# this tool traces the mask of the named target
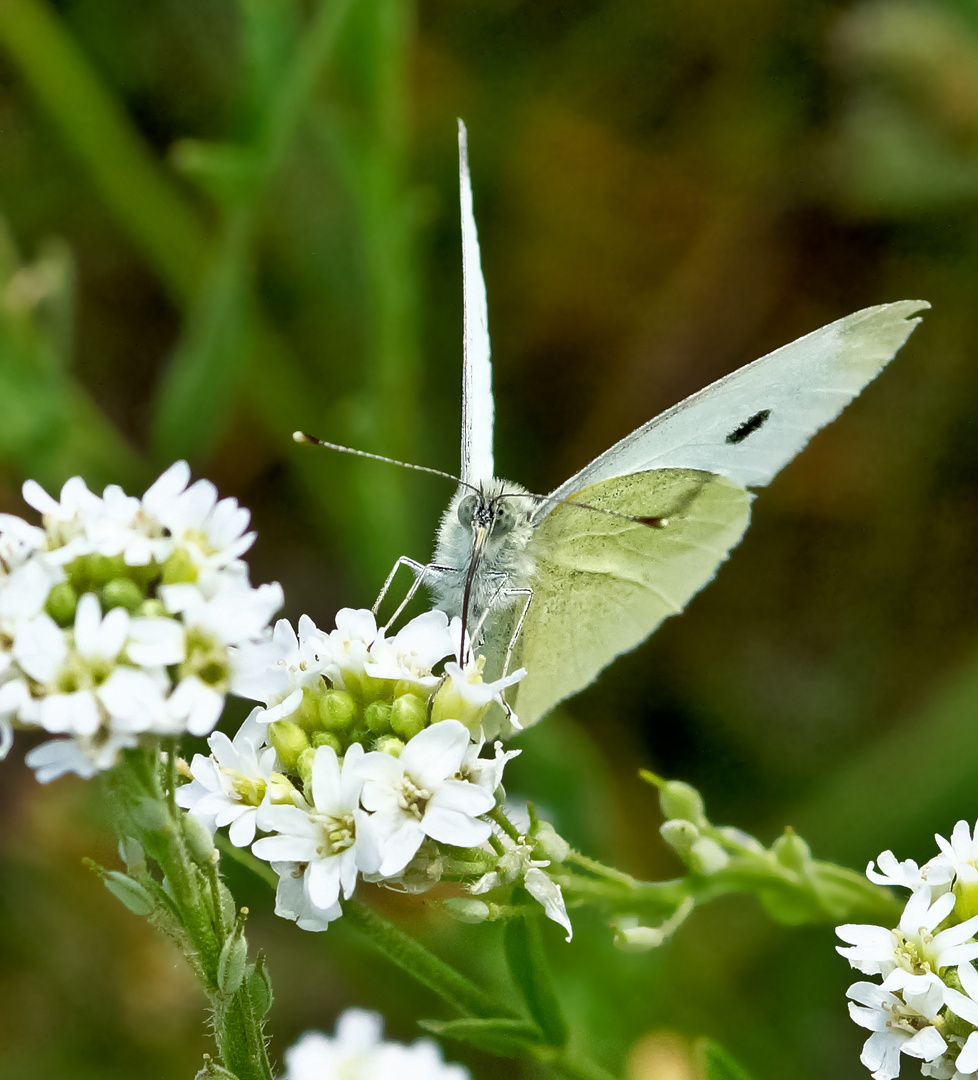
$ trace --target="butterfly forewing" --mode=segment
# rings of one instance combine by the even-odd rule
[[[813,434],[832,420],[882,370],[921,320],[910,317],[930,305],[922,301],[902,301],[861,310],[799,339],[733,372],[653,419],[603,453],[553,493],[557,498],[568,498],[580,488],[614,477],[652,469],[669,468],[700,469],[720,474],[745,487],[766,485],[806,444]],[[537,518],[544,517],[552,504],[542,506]]]
[[[747,528],[751,495],[738,484],[707,472],[673,469],[639,473],[600,482],[574,493],[575,502],[659,521],[650,525],[564,503],[556,507],[538,524],[530,548],[537,567],[532,580],[533,593],[515,650],[515,664],[528,670],[515,695],[515,709],[523,726],[534,723],[556,703],[590,684],[596,675],[617,656],[642,643],[665,618],[682,610],[695,593],[708,582]]]

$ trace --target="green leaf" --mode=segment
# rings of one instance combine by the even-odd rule
[[[467,1043],[481,1050],[505,1057],[526,1057],[543,1042],[541,1030],[530,1021],[495,1018],[490,1019],[462,1019],[451,1021],[419,1021],[421,1026],[436,1035]]]
[[[715,1042],[709,1039],[704,1038],[697,1041],[696,1052],[701,1064],[705,1080],[753,1080],[744,1069],[728,1052]]]
[[[513,980],[520,992],[532,1017],[542,1030],[548,1042],[553,1046],[562,1047],[568,1041],[569,1031],[554,990],[547,960],[543,949],[537,917],[515,917],[506,922],[504,936],[505,953]]]

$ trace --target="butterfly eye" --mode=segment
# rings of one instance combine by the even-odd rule
[[[496,504],[493,521],[493,531],[498,534],[511,531],[515,523],[515,515],[512,507],[508,501],[502,501]]]
[[[461,525],[468,529],[471,529],[478,506],[479,501],[477,496],[473,494],[469,494],[460,501],[457,510],[457,516]]]

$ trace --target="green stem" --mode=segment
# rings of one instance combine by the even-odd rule
[[[464,1015],[478,1018],[513,1017],[514,1013],[506,1006],[494,1000],[473,982],[429,951],[426,947],[370,908],[354,900],[343,903],[344,915],[350,925],[366,937],[397,966],[437,994]]]
[[[603,864],[572,849],[565,859],[565,863],[572,863],[602,878],[631,887],[635,887],[641,884],[637,879],[621,871]]]
[[[506,816],[501,806],[497,805],[493,810],[486,815],[497,824],[510,839],[518,843],[522,839],[521,835],[516,827]]]

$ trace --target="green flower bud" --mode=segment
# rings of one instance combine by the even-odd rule
[[[296,766],[296,770],[306,792],[311,794],[312,784],[312,770],[315,757],[317,751],[312,747],[308,747],[298,755]]]
[[[182,819],[183,831],[189,853],[194,862],[205,869],[211,865],[216,855],[216,850],[211,833],[194,815],[185,814]]]
[[[959,877],[954,886],[953,892],[956,898],[954,912],[958,919],[962,922],[978,913],[978,882],[963,882]]]
[[[473,924],[487,921],[491,915],[489,905],[482,901],[474,898],[449,898],[440,902],[440,907],[453,917],[462,922]]]
[[[534,854],[541,858],[550,860],[556,863],[563,863],[570,853],[570,844],[557,834],[551,823],[544,821],[538,821],[531,834],[534,846]]]
[[[247,966],[247,944],[243,931],[243,919],[240,919],[223,945],[218,961],[217,980],[219,989],[226,995],[234,994],[242,984]]]
[[[146,871],[146,863],[144,849],[138,841],[130,837],[121,839],[119,846],[120,855],[130,872],[140,873]]]
[[[155,908],[155,900],[144,886],[127,875],[116,871],[106,871],[103,875],[103,880],[108,890],[131,911],[138,916],[148,916]]]
[[[383,702],[375,701],[369,704],[365,711],[365,719],[369,731],[376,736],[391,735],[391,706]]]
[[[101,598],[103,608],[107,610],[117,607],[121,607],[134,614],[139,609],[145,598],[143,592],[135,582],[128,578],[119,577],[113,579],[106,584],[102,591]]]
[[[170,821],[166,807],[162,802],[149,798],[144,798],[134,807],[133,814],[134,819],[141,829],[151,832],[169,832],[171,827]]]
[[[377,739],[373,748],[378,751],[394,757],[399,757],[404,748],[404,742],[393,735],[386,735]]]
[[[322,726],[328,731],[344,735],[350,730],[356,715],[356,703],[351,694],[346,691],[334,689],[329,689],[319,699],[319,716]]]
[[[811,852],[807,843],[788,828],[783,835],[775,840],[772,846],[772,851],[778,863],[795,872],[802,873],[807,869],[811,862]]]
[[[260,1019],[267,1015],[273,1002],[273,996],[271,984],[264,958],[264,953],[259,952],[256,962],[247,972],[246,977],[248,994],[255,1010],[256,1015]]]
[[[424,729],[427,723],[427,703],[413,694],[409,693],[398,696],[394,701],[390,709],[390,725],[394,733],[405,742]]]
[[[667,845],[671,847],[681,859],[685,861],[694,844],[700,837],[699,829],[690,821],[679,819],[665,821],[660,827],[660,834]]]
[[[71,584],[67,581],[63,581],[53,587],[45,604],[45,608],[48,614],[62,627],[71,625],[74,619],[78,596]]]
[[[140,616],[151,617],[162,617],[168,614],[166,607],[160,599],[146,599],[137,611]]]
[[[659,792],[661,810],[666,819],[681,819],[689,821],[701,828],[708,824],[704,811],[704,803],[698,791],[690,785],[680,781],[667,781],[662,783]]]
[[[167,558],[162,568],[162,580],[164,584],[187,583],[193,583],[197,581],[198,575],[198,569],[187,549],[178,548]]]
[[[706,876],[710,876],[725,869],[730,864],[730,856],[716,841],[708,837],[700,837],[691,847],[687,860],[689,866],[692,871]]]
[[[339,738],[331,732],[318,731],[311,736],[311,744],[314,749],[323,746],[330,746],[336,753],[338,757],[342,755],[343,751],[343,746]]]
[[[310,747],[309,739],[301,727],[287,720],[275,721],[268,726],[268,736],[270,744],[274,747],[281,763],[287,770],[295,772],[297,760],[302,752]]]

